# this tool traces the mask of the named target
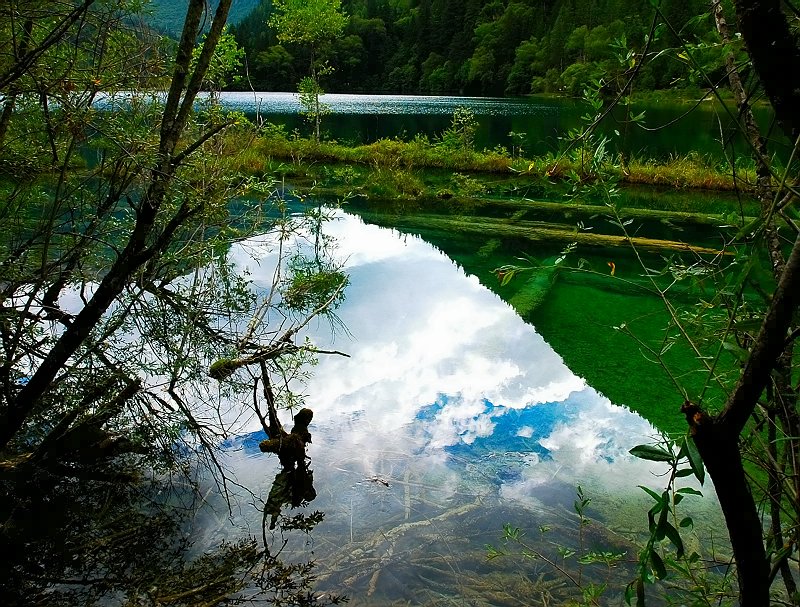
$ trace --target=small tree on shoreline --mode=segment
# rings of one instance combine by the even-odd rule
[[[267,23],[276,30],[278,40],[284,43],[292,43],[306,46],[310,53],[309,76],[301,81],[299,85],[300,99],[306,115],[313,124],[315,140],[319,144],[321,136],[321,118],[326,109],[319,99],[324,92],[320,83],[321,77],[332,72],[332,68],[325,63],[319,64],[320,51],[325,45],[341,34],[347,22],[347,17],[341,10],[341,0],[273,0],[274,12]]]

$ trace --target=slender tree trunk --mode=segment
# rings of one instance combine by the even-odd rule
[[[755,120],[750,104],[737,67],[734,55],[728,51],[725,56],[726,69],[729,84],[735,100],[743,128],[752,148],[757,167],[758,182],[757,187],[757,194],[763,205],[764,201],[769,199],[771,174],[767,159],[766,143]],[[723,11],[721,0],[712,0],[712,11],[715,21],[715,26],[724,45],[731,45],[731,40],[729,30]]]
[[[745,474],[739,448],[739,433],[732,433],[715,419],[706,416],[693,405],[687,404],[683,409],[689,422],[696,445],[714,485],[727,526],[736,562],[739,588],[740,607],[767,607],[769,603],[769,566],[762,537],[762,523]]]
[[[780,551],[784,545],[784,535],[782,521],[782,502],[784,498],[783,477],[784,471],[783,458],[779,452],[777,439],[778,419],[774,404],[768,412],[768,439],[767,470],[768,476],[767,495],[769,500],[770,520],[770,543],[774,551]],[[781,558],[777,564],[786,589],[792,603],[796,604],[797,587],[787,558]],[[784,446],[783,453],[791,451],[791,446]]]
[[[797,426],[796,397],[791,383],[792,347],[789,342],[776,361],[772,380],[775,384],[767,391],[770,422],[769,434],[768,493],[770,503],[771,535],[779,550],[783,543],[783,532],[781,518],[781,503],[784,495],[783,484],[780,480],[781,471],[777,469],[776,423],[780,422],[785,439],[784,446],[790,453],[793,460],[800,458],[800,445],[796,432]],[[774,276],[779,280],[785,264],[777,229],[773,216],[774,193],[772,187],[772,177],[767,152],[767,144],[759,129],[732,53],[726,53],[725,60],[729,84],[736,103],[742,127],[750,143],[757,173],[756,193],[765,222],[765,237]],[[720,0],[712,0],[712,10],[717,30],[724,45],[730,45],[731,38]],[[787,562],[784,558],[779,565],[782,578],[789,595],[793,597],[798,589]],[[796,469],[792,467],[794,475],[790,482],[796,483]],[[742,564],[738,568],[742,576]]]
[[[314,88],[314,131],[315,141],[318,145],[321,139],[320,126],[321,119],[320,112],[320,90],[319,75],[316,69],[315,60],[315,54],[312,47],[311,54],[311,64],[310,66],[311,76]]]
[[[16,101],[16,93],[12,93],[8,95],[3,104],[3,110],[1,115],[0,113],[0,148],[2,148],[5,138],[7,134]]]

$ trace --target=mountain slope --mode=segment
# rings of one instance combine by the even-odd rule
[[[152,14],[148,20],[151,26],[157,30],[176,38],[181,32],[189,0],[150,0],[150,5],[146,10]],[[241,21],[246,16],[259,4],[259,0],[233,0],[228,19],[229,24],[235,24]],[[212,11],[216,8],[219,0],[210,0]]]

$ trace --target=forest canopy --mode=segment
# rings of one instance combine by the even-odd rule
[[[532,93],[580,94],[589,81],[631,68],[620,61],[615,48],[630,48],[639,53],[647,46],[650,59],[637,76],[636,88],[646,90],[698,86],[681,54],[686,44],[699,48],[713,79],[719,80],[723,77],[722,49],[706,2],[695,0],[665,0],[655,7],[647,0],[342,0],[342,9],[349,19],[343,34],[328,45],[324,54],[336,70],[325,79],[326,90],[340,92],[494,95],[520,95]],[[307,50],[279,42],[279,32],[266,26],[273,11],[270,0],[264,0],[233,29],[238,43],[246,50],[248,83],[257,90],[295,90],[308,65]],[[654,27],[654,13],[660,25]]]

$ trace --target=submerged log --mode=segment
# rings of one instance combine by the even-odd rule
[[[678,241],[614,235],[578,231],[563,225],[542,222],[520,221],[512,224],[505,220],[496,220],[484,218],[451,218],[429,215],[419,215],[385,218],[370,215],[369,220],[374,223],[408,231],[436,229],[468,234],[479,234],[483,236],[512,237],[538,242],[577,243],[581,245],[599,247],[634,247],[642,251],[655,252],[670,251],[683,252],[701,255],[731,255],[729,251],[693,245]]]

